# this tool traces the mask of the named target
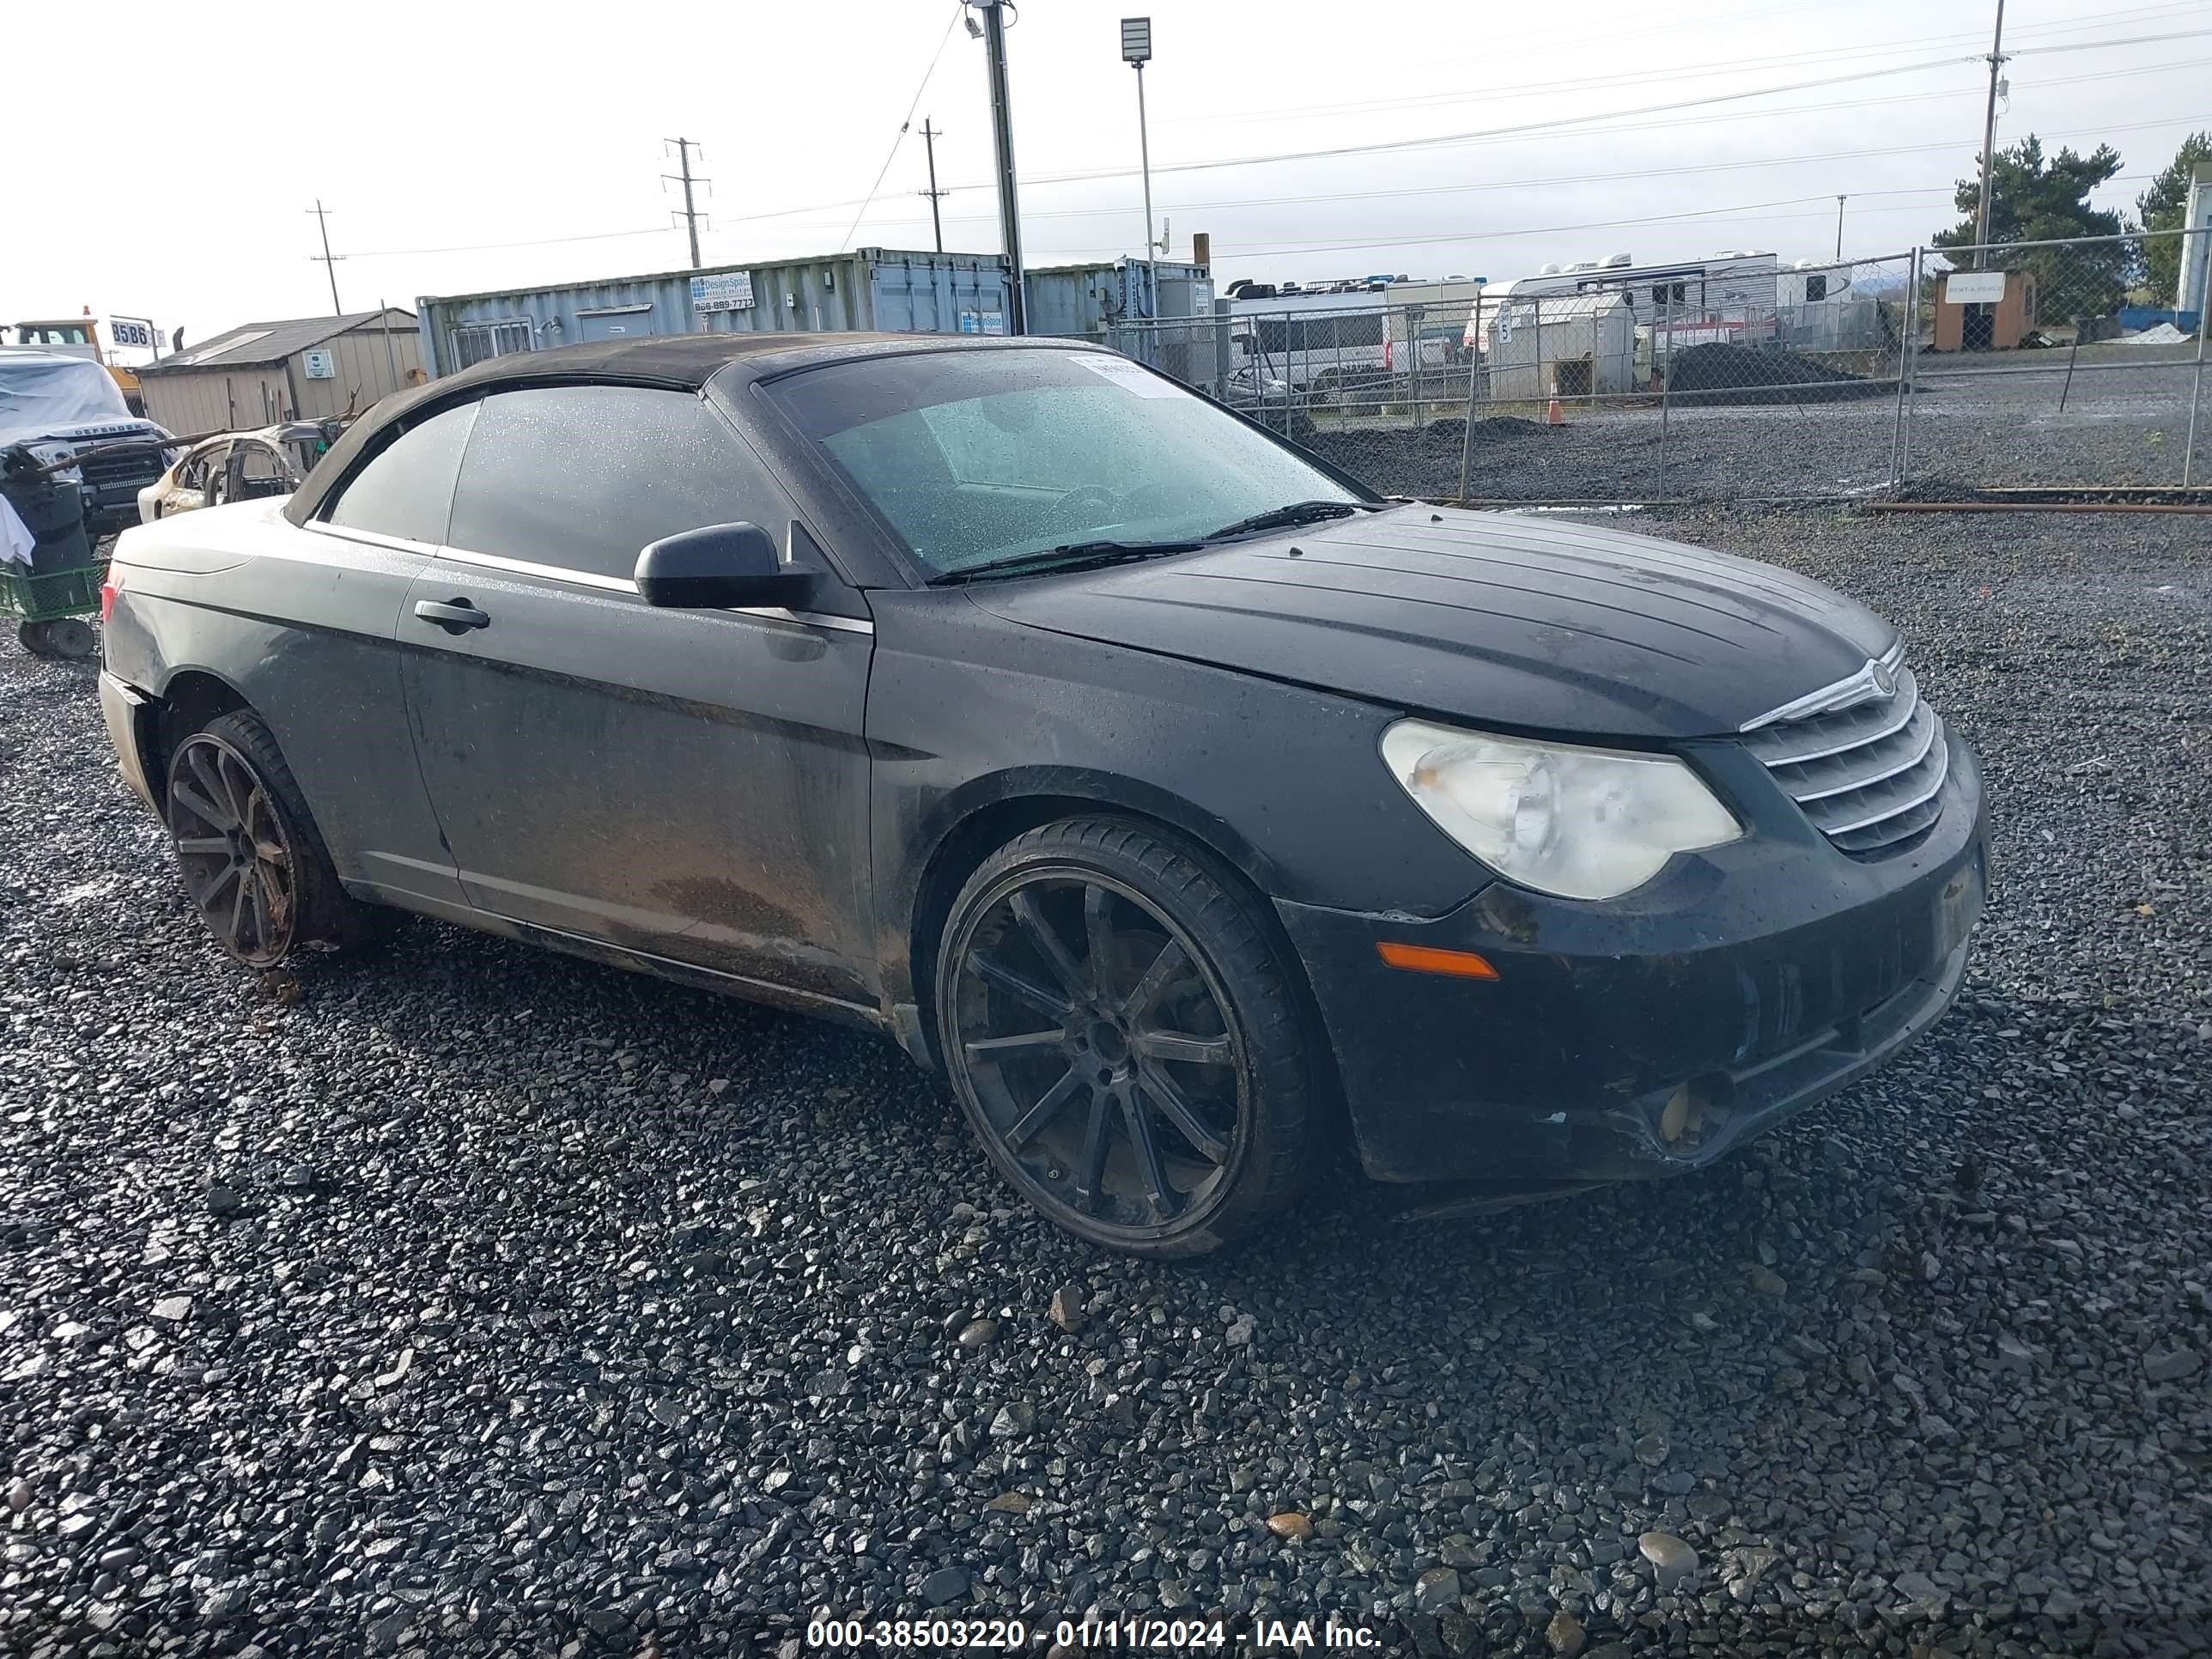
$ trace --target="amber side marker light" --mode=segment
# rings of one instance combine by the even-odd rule
[[[1472,952],[1389,942],[1377,942],[1376,951],[1386,965],[1402,969],[1493,981],[1499,977],[1496,969],[1483,956]]]

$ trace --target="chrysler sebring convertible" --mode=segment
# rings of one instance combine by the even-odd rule
[[[1858,604],[1783,569],[1606,528],[1395,501],[1118,354],[1042,340],[718,333],[503,356],[387,400],[346,433],[290,498],[237,502],[128,531],[109,574],[100,697],[124,775],[167,826],[187,896],[222,948],[247,966],[373,941],[396,912],[410,911],[885,1032],[948,1082],[991,1164],[1042,1212],[1096,1244],[1157,1256],[1201,1252],[1282,1213],[1330,1146],[1347,1139],[1371,1178],[1557,1188],[1690,1170],[1887,1060],[1937,1018],[1958,988],[1984,889],[1986,830],[1977,762],[1921,694],[1904,640]]]

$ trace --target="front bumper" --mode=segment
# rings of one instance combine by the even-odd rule
[[[1375,1179],[1565,1182],[1643,1178],[1693,1169],[1875,1068],[1929,1028],[1956,994],[1987,882],[1987,839],[1978,765],[1955,737],[1942,818],[1917,847],[1867,863],[1837,852],[1786,801],[1787,813],[1757,814],[1746,841],[1680,860],[1645,890],[1607,904],[1553,900],[1498,881],[1436,921],[1357,914],[1279,902],[1277,908],[1305,965],[1328,1030],[1363,1164]],[[1383,940],[1480,953],[1498,970],[1494,981],[1441,977],[1386,967],[1375,949]],[[1717,752],[1708,769],[1723,775],[1736,761]]]

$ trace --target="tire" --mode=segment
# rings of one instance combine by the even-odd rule
[[[35,656],[46,657],[52,654],[47,645],[47,623],[25,621],[18,623],[16,631],[19,643],[27,653]]]
[[[1209,857],[1155,830],[1118,818],[1084,816],[1026,832],[986,860],[965,884],[946,921],[935,975],[938,1034],[947,1074],[970,1125],[998,1170],[1042,1213],[1079,1238],[1133,1255],[1162,1258],[1204,1255],[1279,1214],[1305,1183],[1320,1146],[1316,1053],[1296,979],[1242,888]]]
[[[264,723],[249,710],[222,714],[175,744],[168,763],[166,817],[188,896],[217,942],[235,961],[264,969],[296,953],[350,949],[373,944],[388,934],[396,916],[346,896],[292,774]]]
[[[41,654],[64,659],[80,660],[93,655],[98,647],[98,639],[90,624],[79,617],[67,617],[40,624],[43,630]]]

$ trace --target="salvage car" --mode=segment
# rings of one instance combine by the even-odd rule
[[[313,463],[309,458],[324,439],[323,428],[313,422],[289,422],[256,430],[213,435],[191,446],[158,478],[138,491],[139,521],[149,524],[162,517],[229,502],[290,495]]]
[[[394,911],[416,913],[884,1031],[946,1079],[993,1165],[1041,1212],[1085,1240],[1139,1255],[1194,1254],[1276,1218],[1341,1135],[1381,1182],[1499,1181],[1553,1188],[1692,1170],[1890,1058],[1938,1017],[1959,988],[1986,878],[1983,796],[1974,755],[1922,697],[1896,629],[1837,592],[1776,568],[1602,527],[1392,501],[1176,382],[1106,350],[1036,339],[717,333],[501,356],[386,401],[351,428],[289,500],[235,503],[126,532],[110,571],[100,697],[124,775],[167,823],[189,897],[222,947],[247,966],[373,940]]]

